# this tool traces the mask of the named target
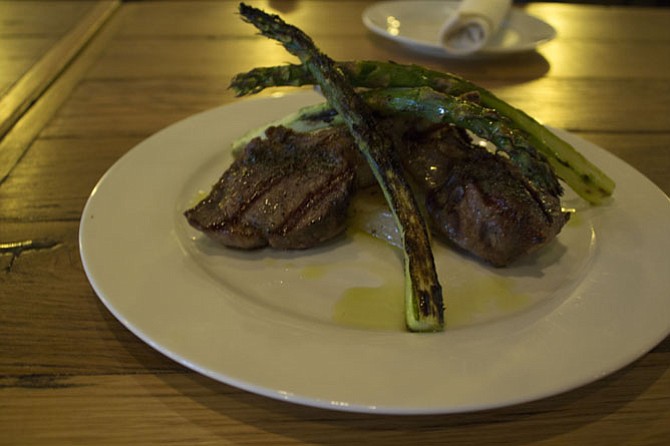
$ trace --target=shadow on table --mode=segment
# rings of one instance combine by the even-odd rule
[[[385,53],[387,59],[404,64],[415,64],[427,67],[434,70],[453,73],[463,77],[470,81],[481,84],[486,87],[494,83],[498,86],[517,84],[528,82],[541,78],[549,72],[550,65],[546,58],[538,51],[529,51],[513,54],[474,58],[451,58],[439,57],[414,51],[403,45],[369,32],[367,37],[376,47]]]
[[[497,444],[504,440],[506,444],[525,444],[539,442],[580,430],[586,432],[588,438],[600,437],[604,442],[608,439],[625,442],[616,432],[605,429],[610,421],[592,427],[590,432],[586,427],[623,410],[635,412],[635,400],[657,381],[665,372],[666,367],[657,367],[653,353],[642,358],[632,365],[587,386],[550,398],[500,409],[464,414],[413,416],[393,416],[339,412],[291,404],[245,392],[196,374],[160,375],[164,381],[210,411],[219,413],[223,419],[220,426],[210,421],[200,421],[184,413],[184,417],[206,429],[212,434],[222,437],[231,436],[223,421],[232,419],[249,426],[252,431],[261,431],[311,444],[334,445],[348,445],[363,441],[369,444],[384,444],[393,438],[393,444],[440,444],[448,440],[449,444]],[[655,349],[660,352],[670,349],[670,337]],[[194,387],[200,389],[194,396],[192,391]]]

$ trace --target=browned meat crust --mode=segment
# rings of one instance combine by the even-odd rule
[[[505,266],[522,256],[538,249],[554,239],[568,219],[562,211],[559,197],[546,191],[531,189],[517,168],[501,156],[489,153],[485,148],[473,144],[464,132],[454,128],[442,126],[427,132],[412,136],[401,149],[406,169],[412,176],[424,194],[428,218],[434,233],[495,266]]]
[[[332,129],[305,137],[283,127],[274,127],[267,130],[267,139],[254,139],[214,186],[208,196],[184,214],[190,224],[224,245],[235,248],[250,249],[268,246],[283,249],[299,249],[313,247],[340,234],[345,228],[346,211],[355,185],[356,170],[352,144],[344,129]]]
[[[282,249],[301,249],[315,246],[340,234],[345,229],[347,212],[352,194],[361,186],[369,184],[370,173],[344,127],[335,127],[309,134],[301,134],[282,127],[268,128],[266,139],[255,138],[214,186],[208,196],[185,214],[190,224],[226,246],[247,249],[269,246]],[[468,252],[496,266],[504,266],[550,242],[560,231],[568,218],[561,210],[559,197],[550,192],[528,188],[528,182],[515,167],[504,158],[473,144],[463,131],[447,125],[436,126],[424,131],[408,130],[408,123],[384,121],[382,125],[395,131],[399,158],[420,194],[424,196],[429,223],[434,233]]]

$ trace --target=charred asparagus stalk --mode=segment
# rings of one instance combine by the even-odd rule
[[[287,24],[279,17],[241,3],[240,12],[243,18],[259,29],[262,35],[278,41],[292,54],[299,58],[320,86],[327,100],[343,119],[358,147],[370,166],[394,215],[403,241],[405,273],[406,321],[408,328],[413,331],[438,331],[444,328],[444,312],[441,287],[438,280],[430,244],[429,234],[411,190],[393,154],[391,138],[378,131],[373,115],[365,103],[356,93],[329,57],[319,51],[311,39],[296,27]]]
[[[573,190],[586,200],[594,204],[600,203],[614,192],[615,183],[596,166],[591,163],[571,145],[557,136],[524,112],[512,106],[485,89],[450,73],[438,72],[414,65],[404,65],[388,62],[364,61],[338,62],[337,67],[342,71],[353,86],[369,88],[406,87],[428,87],[436,91],[453,96],[461,96],[473,92],[478,93],[478,101],[487,108],[494,109],[500,114],[508,118],[515,129],[525,132],[531,145],[545,155],[558,176],[564,180]],[[230,85],[240,95],[256,93],[267,87],[280,86],[297,86],[315,83],[313,76],[302,65],[285,65],[281,66],[256,68],[246,73],[237,74]]]

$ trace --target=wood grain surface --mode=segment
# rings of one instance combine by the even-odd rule
[[[294,61],[280,47],[260,37],[236,16],[236,1],[150,1],[144,2],[0,1],[0,97],[3,102],[21,77],[55,53],[62,38],[92,23],[91,12],[102,8],[93,32],[82,34],[76,54],[51,77],[37,95],[23,98],[28,104],[9,125],[0,147],[0,445],[133,444],[296,445],[300,444],[469,445],[670,445],[670,338],[622,370],[576,390],[531,403],[470,414],[403,417],[351,414],[304,407],[264,398],[200,376],[161,355],[125,329],[100,303],[83,272],[77,240],[81,211],[96,182],[117,159],[149,135],[194,113],[237,100],[227,87],[230,76],[253,67]],[[323,50],[337,59],[377,59],[419,64],[469,77],[549,125],[568,129],[607,149],[646,175],[667,195],[670,188],[670,8],[614,7],[534,3],[525,9],[555,26],[559,36],[535,52],[486,60],[455,61],[418,55],[369,33],[359,19],[369,1],[286,1],[252,2],[307,30]]]

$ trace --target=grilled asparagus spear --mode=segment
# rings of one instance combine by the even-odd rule
[[[436,91],[453,96],[465,95],[475,91],[482,105],[496,111],[510,120],[513,127],[528,134],[526,139],[538,150],[545,155],[559,177],[584,199],[594,204],[598,204],[612,194],[615,184],[604,172],[590,162],[573,147],[524,112],[512,106],[485,89],[450,73],[438,72],[414,65],[404,65],[388,62],[365,61],[338,62],[338,67],[354,87],[377,88],[400,87],[428,87]],[[280,66],[256,68],[246,73],[237,74],[230,84],[239,96],[258,92],[267,87],[278,86],[297,86],[315,83],[313,77],[302,65],[284,65]]]
[[[444,329],[444,312],[441,287],[438,280],[430,244],[429,234],[411,190],[393,154],[391,138],[378,131],[373,115],[365,103],[356,93],[329,57],[319,51],[311,39],[299,29],[284,22],[279,16],[268,14],[241,2],[239,11],[243,18],[258,28],[262,35],[278,41],[292,54],[299,58],[320,86],[327,100],[343,119],[361,152],[370,166],[394,215],[403,241],[405,270],[406,324],[411,331],[438,331]]]

